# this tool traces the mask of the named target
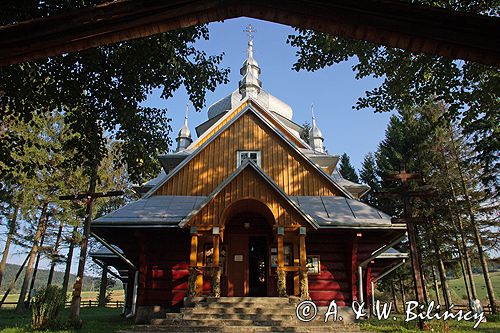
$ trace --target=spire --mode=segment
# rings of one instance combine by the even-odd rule
[[[253,26],[249,24],[244,32],[247,32],[248,36],[247,53],[247,58],[243,64],[240,70],[240,74],[242,75],[242,79],[239,82],[239,90],[243,98],[247,96],[255,96],[260,93],[261,87],[262,89],[262,84],[259,78],[261,71],[256,60],[253,57],[253,38],[255,30]]]
[[[323,143],[324,139],[322,133],[318,127],[316,125],[316,121],[314,113],[314,106],[315,105],[311,104],[312,124],[311,128],[309,132],[309,144],[313,150],[323,153],[324,151]]]
[[[177,147],[176,150],[177,152],[185,149],[192,143],[191,134],[188,125],[188,105],[186,102],[186,108],[183,127],[181,128],[176,139],[177,143]]]

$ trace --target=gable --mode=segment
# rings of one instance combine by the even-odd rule
[[[160,187],[155,191],[154,195],[186,195],[205,196],[210,194],[219,184],[236,170],[236,154],[238,150],[261,150],[261,169],[288,195],[308,196],[313,195],[324,196],[343,195],[340,189],[330,182],[328,177],[316,168],[299,152],[294,149],[268,125],[252,112],[245,112],[209,142],[188,161]]]
[[[214,226],[224,226],[225,221],[223,219],[225,210],[233,203],[245,199],[251,199],[256,200],[266,205],[272,213],[275,221],[275,226],[281,226],[291,229],[295,229],[301,226],[310,226],[317,227],[310,217],[306,215],[291,201],[286,196],[270,179],[251,162],[246,162],[242,166],[212,193],[208,197],[207,201],[203,204],[201,208],[181,222],[179,226],[197,226],[201,230],[206,229],[210,229]]]
[[[290,132],[283,123],[269,112],[268,112],[252,99],[248,99],[239,106],[226,114],[216,122],[204,133],[187,148],[190,149],[195,149],[201,146],[212,137],[216,135],[221,128],[242,112],[245,112],[247,106],[251,105],[258,112],[268,121],[290,140],[294,144],[301,148],[310,148],[309,146]]]

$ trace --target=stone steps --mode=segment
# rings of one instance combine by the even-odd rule
[[[262,332],[297,333],[311,333],[334,332],[357,333],[367,333],[366,331],[362,331],[358,326],[351,324],[349,325],[323,326],[304,326],[300,327],[290,326],[233,326],[229,325],[225,326],[200,326],[196,327],[192,326],[166,325],[141,325],[135,326],[133,330],[123,331],[120,333],[165,333],[163,332],[178,333],[190,332],[197,333],[205,333],[209,332],[218,333],[258,333]]]
[[[295,310],[298,303],[297,298],[285,298],[271,297],[267,298],[239,297],[224,297],[220,298],[198,297],[184,302],[192,306],[182,308],[179,313],[168,313],[161,318],[153,319],[150,325],[139,325],[130,330],[122,333],[134,333],[187,332],[202,333],[211,332],[224,333],[228,332],[237,333],[281,332],[300,333],[327,332],[338,332],[361,333],[360,326],[341,321],[324,323],[322,316],[318,315],[315,320],[308,322],[300,322],[295,315]]]

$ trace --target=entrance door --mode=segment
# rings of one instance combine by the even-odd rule
[[[249,242],[248,246],[249,256],[248,254],[249,262],[249,296],[267,296],[267,239],[264,237],[248,237]]]

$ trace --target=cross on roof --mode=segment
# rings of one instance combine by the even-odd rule
[[[246,32],[248,36],[250,42],[251,40],[252,42],[254,35],[254,34],[256,31],[254,27],[252,26],[254,25],[248,24],[246,28],[246,29],[242,31],[245,32]]]

